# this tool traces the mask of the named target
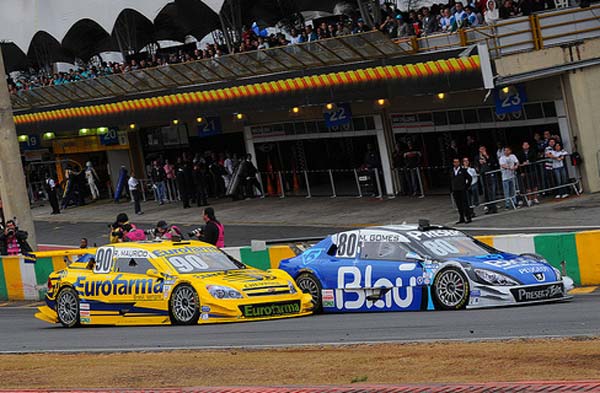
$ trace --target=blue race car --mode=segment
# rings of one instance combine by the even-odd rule
[[[573,288],[573,280],[563,275],[540,256],[532,254],[515,255],[499,251],[455,229],[431,225],[424,219],[417,225],[371,227],[343,232],[329,236],[295,257],[281,261],[280,268],[289,273],[296,281],[300,289],[311,294],[317,311],[330,312],[401,311],[408,310],[448,310],[528,304],[571,299],[567,292]]]

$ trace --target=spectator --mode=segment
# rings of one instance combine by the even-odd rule
[[[257,179],[258,170],[257,169],[252,162],[252,154],[247,154],[246,158],[245,173],[243,174],[246,181],[247,199],[254,197],[254,188],[258,189],[260,193],[260,198],[264,198],[264,192],[261,185]]]
[[[465,11],[467,15],[467,25],[470,27],[474,27],[479,26],[480,22],[478,21],[480,20],[476,12],[475,11],[475,7],[468,5],[465,9]]]
[[[556,184],[557,188],[555,198],[566,198],[569,196],[568,187],[559,187],[568,184],[568,176],[567,169],[565,165],[565,158],[569,155],[563,148],[561,142],[556,142],[553,151],[550,152],[550,156],[552,159],[552,167],[555,179]]]
[[[268,42],[266,41],[265,41],[264,37],[258,37],[258,44],[257,49],[261,50],[263,49],[267,49],[270,47]]]
[[[554,180],[555,180],[553,168],[553,153],[555,148],[556,140],[552,138],[550,138],[544,152],[544,156],[546,160],[544,167],[544,177],[545,179],[544,188],[549,189],[556,185]],[[548,131],[546,131],[545,134],[548,133],[548,137],[550,135]]]
[[[527,206],[532,206],[532,204],[539,204],[536,193],[538,189],[536,180],[537,168],[534,164],[538,156],[536,150],[531,148],[529,142],[525,141],[522,144],[522,150],[516,155],[521,165],[520,175],[521,183],[525,191],[524,199],[525,199]],[[522,204],[521,200],[518,204]]]
[[[80,249],[87,249],[88,247],[88,239],[86,238],[81,238],[80,241]]]
[[[48,196],[49,202],[52,208],[51,215],[60,214],[59,204],[57,194],[57,186],[55,180],[48,174],[46,174],[45,188]]]
[[[396,21],[398,26],[397,29],[397,37],[399,38],[403,38],[411,36],[415,35],[414,34],[413,28],[406,20],[405,21],[399,13],[396,17]]]
[[[454,21],[456,25],[456,29],[465,28],[468,24],[468,16],[466,12],[463,7],[462,2],[458,1],[455,6],[455,10],[456,10],[453,16],[454,17]]]
[[[421,21],[421,29],[424,35],[430,35],[437,31],[437,21],[435,17],[431,15],[429,8],[423,6],[422,13],[423,17]]]
[[[28,253],[33,250],[27,241],[28,233],[19,229],[16,224],[15,220],[6,220],[5,228],[0,235],[0,255],[9,256],[13,256],[20,255],[24,253]]]
[[[486,214],[492,214],[497,213],[497,207],[495,202],[496,196],[496,171],[498,167],[497,161],[493,155],[489,155],[485,146],[481,145],[479,149],[479,153],[475,161],[478,163],[479,173],[482,180],[481,184],[483,189],[485,201],[488,202],[484,208]]]
[[[406,166],[407,171],[406,171],[408,179],[408,184],[410,188],[410,195],[415,196],[419,193],[423,196],[423,190],[420,189],[419,182],[419,176],[418,172],[421,159],[422,155],[420,151],[414,148],[412,141],[408,141],[407,146],[407,150],[404,154],[404,159]]]
[[[451,189],[452,195],[459,213],[459,220],[455,224],[466,223],[471,223],[471,218],[468,203],[467,191],[470,185],[472,180],[466,169],[461,166],[459,158],[453,158],[453,167],[450,174],[451,176]]]
[[[505,147],[503,156],[500,158],[499,163],[501,168],[502,182],[506,209],[510,209],[511,205],[517,207],[516,195],[515,174],[519,166],[519,161],[513,153],[511,147]]]
[[[165,160],[165,164],[164,164],[163,168],[165,172],[166,179],[166,183],[168,198],[169,201],[172,201],[176,199],[176,195],[175,174],[175,169],[174,165],[170,164],[169,160]]]
[[[388,15],[382,24],[380,25],[379,30],[383,31],[385,33],[390,37],[394,37],[397,36],[398,25],[393,17]]]
[[[455,31],[456,29],[456,25],[454,21],[454,17],[452,15],[451,17],[450,9],[446,7],[447,8],[444,8],[442,12],[442,16],[440,20],[440,30],[443,32],[449,33]]]
[[[503,4],[499,11],[499,15],[501,19],[506,19],[514,17],[519,16],[519,13],[517,8],[512,1],[513,0],[504,0]]]

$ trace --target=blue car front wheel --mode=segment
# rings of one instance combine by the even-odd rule
[[[468,279],[460,269],[453,267],[449,267],[439,272],[434,279],[433,290],[433,300],[436,308],[444,310],[456,310],[465,308],[468,302],[470,289]]]
[[[309,273],[302,273],[296,278],[296,282],[298,286],[303,292],[311,295],[313,299],[314,307],[313,311],[317,313],[322,311],[322,286],[320,282],[313,274]]]

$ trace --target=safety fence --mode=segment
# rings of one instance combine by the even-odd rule
[[[537,50],[594,37],[600,37],[600,5],[594,5],[586,8],[574,7],[548,11],[526,16],[497,21],[494,25],[489,25],[459,30],[453,33],[436,34],[422,37],[412,37],[400,39],[396,41],[405,52],[412,53],[423,52],[467,46],[480,43],[486,43],[492,56],[497,57],[518,52]]]
[[[597,246],[600,242],[600,231],[587,231],[583,232],[478,236],[479,240],[500,250],[516,254],[529,253],[536,253],[547,259],[552,266],[562,270],[574,280],[577,285],[600,285],[600,261],[597,257]],[[42,300],[46,290],[47,280],[50,273],[64,268],[79,257],[84,251],[78,249],[74,250],[52,251],[34,253],[35,257],[0,257],[0,300]],[[289,240],[288,244],[270,245],[263,241],[253,241],[251,246],[224,248],[226,252],[235,258],[250,266],[264,270],[278,267],[281,260],[295,256],[310,245]],[[95,249],[87,249],[86,253],[94,253]]]

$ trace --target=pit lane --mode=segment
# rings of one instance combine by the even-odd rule
[[[600,314],[598,310],[600,290],[589,294],[576,295],[573,301],[569,302],[507,308],[445,312],[407,312],[356,314],[329,314],[282,320],[242,323],[183,327],[93,327],[68,329],[46,324],[34,318],[35,308],[0,307],[0,353],[43,352],[98,352],[246,347],[251,348],[306,345],[393,342],[419,342],[453,340],[466,341],[554,337],[579,337],[600,335]]]

